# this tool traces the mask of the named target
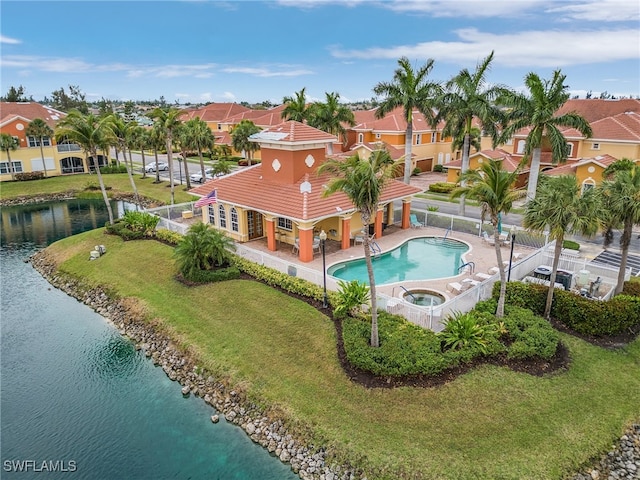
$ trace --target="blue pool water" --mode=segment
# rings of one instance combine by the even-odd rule
[[[469,248],[467,244],[455,240],[432,237],[422,237],[409,240],[390,252],[375,256],[373,260],[374,275],[377,284],[385,284],[413,280],[425,280],[453,276],[458,274],[458,268],[463,264],[462,257]],[[363,258],[336,264],[328,268],[327,273],[332,276],[345,281],[357,280],[369,284],[365,260]]]

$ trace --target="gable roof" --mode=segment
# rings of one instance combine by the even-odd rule
[[[503,169],[509,172],[514,172],[519,166],[521,161],[521,157],[516,157],[504,150],[497,148],[499,149],[489,149],[480,151],[470,155],[470,159],[480,156],[486,158],[496,160],[502,160]],[[462,169],[462,159],[458,159],[445,164],[444,167],[449,168],[458,169]],[[521,169],[521,173],[529,171],[529,167],[525,167]]]
[[[358,150],[365,149],[372,153],[383,148],[387,150],[392,160],[397,161],[405,155],[404,149],[400,149],[382,141],[377,142],[369,142],[357,143],[353,145],[350,150],[343,152],[339,152],[330,156],[333,158],[347,158],[357,153]],[[414,157],[416,156],[413,152],[410,156]]]
[[[192,194],[206,196],[215,188],[218,201],[283,217],[298,221],[308,221],[330,217],[343,213],[354,211],[354,206],[344,193],[338,192],[328,197],[322,196],[326,186],[332,178],[330,174],[316,175],[307,175],[294,184],[274,183],[264,179],[262,173],[262,163],[208,182],[191,190]],[[385,203],[421,193],[421,189],[396,180],[389,180],[381,194],[381,203]],[[301,193],[301,184],[306,181],[311,184],[311,192]]]
[[[378,119],[375,117],[377,109],[353,112],[356,123],[351,129],[355,131],[366,131],[393,132],[404,133],[407,127],[407,123],[402,107],[397,107],[382,118]],[[413,132],[417,133],[429,131],[435,131],[428,122],[423,114],[415,108],[412,113]],[[440,130],[444,125],[443,121],[436,126]]]
[[[317,142],[326,143],[337,142],[337,137],[303,123],[295,121],[286,121],[265,129],[249,137],[250,141],[270,144],[274,143],[279,144],[301,144]]]
[[[20,118],[28,122],[39,118],[45,121],[51,128],[55,128],[58,121],[66,117],[67,113],[48,107],[36,102],[0,102],[0,126],[3,126],[17,118]]]
[[[185,110],[181,116],[182,120],[187,120],[198,117],[205,122],[214,122],[221,123],[227,118],[249,110],[251,109],[235,103],[213,103],[200,108],[189,110]]]
[[[615,100],[603,99],[568,99],[565,103],[557,112],[558,116],[564,114],[571,112],[579,113],[583,117],[590,123],[604,118],[613,116],[627,112],[640,112],[640,100],[636,99],[619,99]]]
[[[597,165],[603,168],[607,167],[618,159],[608,154],[604,154],[595,157],[583,158],[577,160],[569,161],[552,169],[544,171],[545,174],[554,176],[566,174],[575,174],[578,167],[592,163]]]
[[[593,133],[590,140],[612,140],[625,141],[640,142],[640,113],[634,112],[625,112],[593,122],[591,125]]]

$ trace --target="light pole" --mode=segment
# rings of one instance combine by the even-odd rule
[[[321,243],[322,258],[323,278],[323,308],[328,308],[328,302],[326,280],[326,259],[325,248],[327,236],[326,232],[322,229],[319,236]]]
[[[507,282],[511,281],[510,280],[511,271],[513,255],[515,241],[516,235],[516,230],[513,226],[510,233],[511,242],[510,249],[509,269],[508,272]]]

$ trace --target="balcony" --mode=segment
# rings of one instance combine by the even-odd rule
[[[81,151],[81,147],[76,144],[66,143],[62,143],[64,144],[58,144],[57,147],[57,153],[74,152],[79,152]]]

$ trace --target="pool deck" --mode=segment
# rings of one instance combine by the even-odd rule
[[[458,240],[467,244],[471,248],[463,256],[464,262],[475,262],[475,269],[473,275],[467,271],[455,276],[431,280],[407,281],[383,285],[377,285],[377,292],[392,296],[401,296],[401,286],[407,289],[428,289],[441,293],[448,299],[452,298],[456,293],[448,291],[447,284],[454,282],[464,284],[463,280],[473,279],[474,274],[481,273],[489,274],[491,268],[497,266],[495,247],[486,243],[480,236],[456,232],[450,232],[447,238]],[[429,227],[402,229],[396,226],[391,226],[385,230],[383,237],[374,240],[380,247],[383,253],[390,251],[412,238],[427,237],[443,237],[447,231],[441,228]],[[297,254],[293,254],[291,245],[279,244],[277,251],[269,251],[266,247],[266,240],[260,239],[246,243],[247,246],[299,265],[322,272],[322,254],[315,253],[313,261],[304,263],[298,260]],[[326,240],[326,264],[327,268],[336,263],[365,257],[362,245],[354,246],[344,250],[340,249],[340,242]],[[514,256],[523,257],[533,253],[533,249],[515,245],[514,250]],[[510,245],[503,245],[501,249],[503,261],[509,261]]]

